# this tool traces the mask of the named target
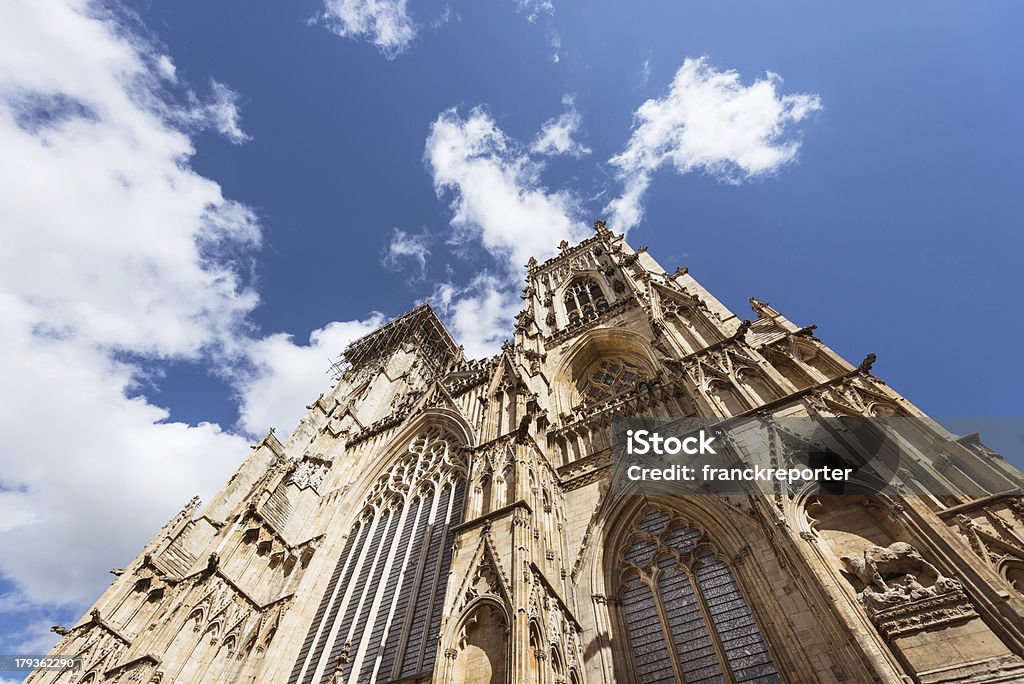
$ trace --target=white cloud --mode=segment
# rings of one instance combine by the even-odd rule
[[[463,117],[454,108],[443,112],[431,126],[424,156],[440,198],[450,193],[455,242],[478,242],[497,261],[496,273],[482,272],[465,285],[441,284],[431,298],[470,357],[492,355],[501,341],[511,333],[514,317],[523,304],[518,295],[524,273],[523,267],[531,256],[542,260],[554,254],[560,241],[578,242],[588,234],[576,197],[565,191],[551,191],[540,183],[542,164],[531,159],[523,146],[505,135],[485,109],[476,107]]]
[[[350,342],[376,329],[384,323],[383,315],[374,313],[364,320],[332,323],[311,333],[308,345],[302,346],[295,345],[290,335],[279,333],[250,342],[247,356],[255,366],[252,372],[239,382],[240,400],[240,422],[244,430],[253,435],[264,434],[270,426],[279,428],[278,436],[283,439],[294,427],[305,412],[304,407],[314,400],[319,393],[329,390],[333,382],[328,374],[330,365]]]
[[[425,276],[426,262],[430,252],[427,233],[415,234],[395,228],[392,233],[391,238],[383,253],[382,262],[384,266],[393,270],[399,270],[409,261],[417,265],[416,279],[421,279]]]
[[[436,30],[447,24],[453,20],[460,21],[461,19],[457,13],[453,13],[450,5],[446,4],[444,8],[438,16],[431,20],[430,25],[432,29]]]
[[[480,358],[492,355],[503,340],[511,336],[515,316],[522,307],[522,302],[507,277],[494,275],[484,272],[476,276],[465,286],[457,286],[447,282],[438,286],[430,300],[450,328],[453,337],[464,347],[468,358]]]
[[[170,421],[168,412],[139,395],[138,379],[150,359],[227,359],[241,354],[257,294],[246,285],[247,257],[260,243],[260,230],[252,210],[224,197],[218,184],[190,169],[193,146],[189,133],[211,122],[230,138],[241,139],[234,94],[215,82],[213,104],[201,103],[182,92],[183,106],[167,88],[177,83],[173,63],[99,5],[83,0],[0,4],[0,231],[0,319],[0,374],[6,399],[0,422],[7,446],[0,453],[0,546],[18,552],[0,554],[0,573],[15,586],[18,601],[81,610],[109,583],[108,568],[126,563],[194,493],[209,498],[247,453],[247,440],[211,424],[188,425]],[[53,635],[24,634],[26,643],[52,643]],[[55,563],[55,549],[72,563]],[[25,611],[5,600],[6,610]]]
[[[485,249],[497,257],[514,277],[522,277],[522,267],[531,256],[541,259],[554,253],[560,240],[576,241],[586,234],[585,224],[578,218],[579,210],[577,198],[565,191],[550,191],[541,185],[539,176],[542,166],[530,158],[518,143],[508,138],[484,109],[477,106],[464,118],[454,108],[443,112],[432,125],[426,144],[425,160],[433,176],[434,185],[439,197],[451,193],[452,225],[456,230],[456,240],[479,240]]]
[[[393,59],[411,46],[417,36],[417,28],[407,11],[407,0],[324,0],[324,11],[322,16],[327,28],[337,35],[343,37],[366,40],[375,45],[386,58]]]
[[[527,19],[532,23],[536,21],[542,14],[553,15],[555,10],[552,0],[517,0],[517,9],[525,13]]]
[[[643,87],[648,83],[651,71],[651,58],[649,55],[648,58],[644,60],[641,69],[639,87]]]
[[[590,149],[572,138],[578,131],[582,122],[582,118],[575,106],[575,98],[571,95],[564,95],[561,102],[566,106],[566,111],[558,117],[549,119],[543,126],[530,148],[533,153],[553,156],[567,154],[578,158],[591,153]]]
[[[693,59],[687,58],[677,72],[668,90],[663,97],[646,101],[636,112],[632,135],[624,150],[610,160],[624,186],[623,194],[605,208],[615,229],[625,231],[637,225],[642,217],[644,196],[654,171],[669,163],[681,174],[700,170],[731,184],[773,172],[795,159],[800,145],[790,127],[822,107],[819,97],[811,94],[779,95],[782,78],[770,72],[750,85],[743,85],[737,71],[716,71],[705,58]]]
[[[171,82],[177,82],[176,71],[176,67],[169,56],[164,54],[157,57],[156,64],[156,71],[161,77]]]
[[[549,42],[553,52],[551,56],[551,61],[558,64],[561,60],[560,51],[562,46],[560,34],[556,31],[552,30],[549,33]]]
[[[0,289],[32,303],[34,325],[54,333],[106,346],[153,354],[195,356],[202,347],[229,340],[241,319],[256,303],[256,294],[242,287],[238,271],[215,257],[225,243],[255,248],[261,239],[253,213],[245,207],[225,199],[216,183],[193,172],[186,164],[193,151],[189,136],[168,123],[152,70],[153,55],[124,37],[112,23],[91,18],[84,0],[48,4],[18,3],[4,5],[0,33],[0,158],[1,215],[6,234],[0,249]]]
[[[168,119],[176,123],[185,131],[211,129],[219,133],[234,144],[241,144],[252,139],[241,127],[241,114],[238,107],[239,95],[227,86],[212,78],[210,84],[211,96],[209,102],[204,102],[191,90],[187,92],[188,108],[172,108],[167,113]],[[177,84],[176,72],[173,63],[163,54],[154,60],[155,75]]]
[[[206,108],[212,127],[234,143],[239,144],[252,139],[241,128],[240,114],[238,108],[238,94],[220,82],[212,81],[213,100]]]
[[[208,423],[193,426],[167,421],[168,413],[141,397],[127,398],[135,388],[135,367],[115,360],[106,352],[82,338],[40,335],[33,330],[37,312],[16,297],[0,295],[0,314],[7,324],[0,340],[0,369],[6,394],[13,398],[0,417],[7,444],[0,457],[4,488],[0,493],[0,510],[20,513],[0,530],[0,544],[19,551],[0,556],[0,567],[29,602],[87,605],[109,580],[108,569],[126,564],[154,534],[194,493],[208,498],[222,485],[247,451],[247,441]],[[56,563],[54,549],[74,563]]]
[[[408,0],[323,0],[323,11],[318,18],[332,32],[341,37],[367,41],[373,44],[388,59],[394,59],[412,46],[418,35],[419,27],[408,12]],[[524,13],[529,22],[534,23],[543,15],[550,16],[554,14],[554,6],[551,0],[516,0],[517,11]],[[430,27],[436,30],[453,19],[460,22],[462,18],[446,4],[440,14],[428,22]],[[558,63],[560,42],[557,34],[552,34],[551,43],[553,50],[552,60]],[[310,22],[317,22],[317,17]]]

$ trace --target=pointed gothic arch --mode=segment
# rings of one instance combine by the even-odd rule
[[[620,328],[596,328],[582,335],[565,353],[554,374],[556,410],[560,413],[568,413],[584,403],[584,393],[588,382],[595,380],[594,385],[602,388],[595,391],[594,399],[603,401],[614,396],[616,391],[624,391],[650,381],[656,376],[660,367],[650,348],[649,341],[637,332]],[[606,368],[602,368],[602,361],[610,365]]]
[[[601,283],[602,279],[592,274],[584,272],[577,274],[566,283],[559,291],[559,299],[562,305],[565,323],[570,326],[594,318],[608,307],[610,299],[607,295]]]
[[[781,682],[763,636],[729,566],[705,532],[668,507],[656,504],[647,504],[633,518],[628,532],[630,543],[613,557],[613,591],[619,628],[629,647],[630,664],[639,681],[698,681],[705,678],[724,678],[728,681]]]
[[[591,579],[590,590],[599,624],[609,625],[601,664],[607,676],[619,681],[685,681],[687,668],[679,663],[696,656],[678,650],[687,639],[677,637],[673,627],[684,624],[679,597],[688,581],[696,612],[688,615],[709,634],[704,647],[710,647],[721,671],[732,681],[782,682],[775,672],[814,672],[801,650],[793,650],[779,640],[779,633],[763,621],[767,615],[776,614],[775,594],[764,590],[763,569],[742,560],[750,551],[748,544],[754,531],[741,514],[711,497],[652,497],[628,496],[606,498],[595,515],[594,534],[605,541],[582,554]],[[633,632],[647,629],[640,638],[646,648],[663,651],[670,667],[659,675],[637,667],[639,661],[658,657],[655,653],[635,653]],[[747,630],[748,641],[758,644],[755,652],[743,653],[743,648],[721,631],[726,627]],[[638,527],[650,509],[663,514],[665,524],[653,533]],[[626,611],[629,607],[648,622],[631,625]],[[725,614],[743,618],[742,623],[725,625]],[[754,663],[744,660],[746,654],[762,662]],[[632,552],[634,563],[622,562]],[[645,541],[646,550],[634,542]]]
[[[1024,560],[1017,558],[1005,558],[998,564],[997,571],[1002,578],[1014,589],[1020,594],[1024,594]]]
[[[437,639],[452,554],[451,528],[462,520],[468,471],[462,451],[470,434],[454,411],[442,410],[426,411],[398,434],[374,471],[375,478],[363,478],[363,501],[341,553],[288,681],[292,684],[303,683],[325,684],[329,681],[387,681],[393,678],[415,676],[433,668],[437,653]]]
[[[467,605],[462,618],[458,623],[457,638],[449,651],[453,664],[444,681],[470,684],[505,684],[509,681],[511,656],[511,618],[506,607],[490,597],[478,597]]]

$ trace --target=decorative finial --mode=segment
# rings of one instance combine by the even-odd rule
[[[570,246],[568,241],[563,239],[559,244],[558,247],[563,252],[569,249],[569,245]]]
[[[606,225],[605,221],[601,220],[596,220],[594,223],[594,228],[595,232],[599,235],[604,235],[610,233]]]
[[[537,267],[538,263],[535,257],[531,256],[527,262],[526,267],[531,270]]]

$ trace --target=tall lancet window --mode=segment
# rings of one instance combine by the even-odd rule
[[[619,560],[619,596],[623,621],[629,636],[622,641],[632,649],[633,680],[646,683],[743,682],[781,682],[758,628],[728,566],[716,557],[700,531],[689,527],[680,519],[661,509],[650,507],[635,522],[631,539]]]
[[[606,307],[607,302],[599,285],[593,280],[589,278],[579,278],[572,283],[566,291],[564,302],[569,323],[576,323],[594,315]]]
[[[430,427],[410,443],[407,450],[377,481],[367,496],[362,512],[350,532],[290,677],[289,684],[326,684],[387,682],[431,671],[434,665],[446,582],[451,561],[452,541],[449,529],[461,521],[467,468],[457,451],[453,436],[438,427]]]

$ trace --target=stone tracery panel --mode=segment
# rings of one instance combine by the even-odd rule
[[[394,677],[416,675],[433,667],[446,579],[452,551],[449,529],[461,521],[467,467],[455,436],[435,425],[423,431],[369,488],[361,513],[349,535],[289,680],[291,684],[389,681]]]
[[[580,277],[573,281],[566,290],[563,299],[566,315],[569,323],[574,324],[594,316],[607,307],[608,303],[600,286],[595,280],[587,277]]]
[[[618,597],[627,638],[623,640],[631,646],[635,680],[645,682],[700,682],[704,681],[781,682],[761,634],[728,566],[717,557],[702,533],[668,511],[650,505],[635,521],[629,542],[618,559],[619,580]]]
[[[600,360],[590,368],[588,372],[578,381],[578,389],[583,405],[596,405],[612,399],[625,393],[633,390],[646,383],[645,373],[638,365],[623,357],[607,357]]]

